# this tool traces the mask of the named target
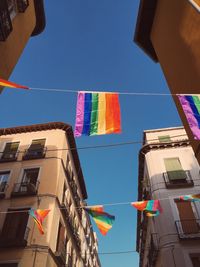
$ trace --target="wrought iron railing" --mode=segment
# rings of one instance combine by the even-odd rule
[[[170,179],[170,172],[167,172],[163,173],[163,177],[165,182],[166,187],[169,188],[174,188],[187,187],[194,186],[194,183],[189,170],[185,170],[187,171],[182,171],[182,180],[181,177],[180,173],[178,179]],[[173,172],[174,174],[176,173],[174,172]],[[179,172],[178,170],[177,172]]]
[[[23,160],[28,160],[37,159],[44,158],[46,154],[47,148],[45,147],[40,147],[42,148],[34,149],[30,148],[26,150],[25,151],[23,156]]]
[[[8,8],[7,1],[5,0],[1,0],[0,3],[0,41],[5,41],[8,37],[12,30],[13,29],[11,20]]]
[[[39,181],[38,181],[35,183],[27,182],[15,183],[13,188],[12,195],[13,196],[31,195],[36,195],[37,193],[37,192],[39,185]]]
[[[200,219],[193,219],[191,220],[183,220],[175,221],[175,223],[179,238],[182,239],[199,239],[200,237]]]
[[[0,157],[0,162],[7,162],[16,161],[19,153],[18,151],[5,151],[4,153],[3,151],[1,158]]]

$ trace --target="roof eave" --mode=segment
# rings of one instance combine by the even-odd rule
[[[134,37],[134,42],[151,58],[154,62],[158,62],[158,59],[156,53],[152,44],[150,36],[155,14],[157,3],[158,0],[141,0],[140,3],[137,20],[135,32]]]
[[[31,35],[32,36],[38,35],[39,34],[45,29],[46,23],[45,13],[44,8],[44,4],[43,0],[34,0],[35,11],[36,19],[36,24],[34,29]]]

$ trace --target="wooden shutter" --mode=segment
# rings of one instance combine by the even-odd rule
[[[28,218],[28,212],[20,212],[18,213],[8,213],[6,216],[3,227],[1,237],[2,238],[6,240],[23,240],[24,238],[25,231],[27,226]],[[10,211],[17,211],[15,210],[7,210]],[[23,210],[18,210],[21,211]]]
[[[16,152],[18,148],[19,144],[19,142],[15,142],[11,143],[7,143],[5,147],[4,152]]]
[[[38,140],[33,140],[31,145],[29,149],[32,150],[40,150],[44,148],[45,143],[46,139],[36,139]]]
[[[165,161],[164,162],[165,166],[168,176],[169,180],[185,180],[187,177],[185,172],[182,168],[179,158],[167,158],[163,160]]]
[[[193,211],[191,202],[187,201],[176,201],[176,203],[179,213],[179,215],[182,227],[184,233],[187,234],[198,233],[199,231],[199,227],[198,225]]]
[[[171,140],[170,135],[165,135],[163,136],[158,136],[158,138],[159,142],[163,143],[164,142],[170,142]]]

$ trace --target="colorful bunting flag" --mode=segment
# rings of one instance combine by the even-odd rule
[[[132,202],[131,204],[132,206],[141,211],[145,211],[147,216],[150,217],[154,216],[158,216],[162,211],[161,204],[160,206],[160,201],[158,200],[144,200],[146,201]]]
[[[48,214],[50,211],[51,210],[46,210],[36,209],[38,210],[34,209],[30,209],[29,212],[29,216],[30,214],[33,218],[35,222],[36,223],[39,230],[41,234],[44,234],[43,227],[42,228],[42,223],[44,219]]]
[[[115,216],[109,214],[105,212],[104,211],[103,206],[95,206],[91,207],[84,207],[85,210],[91,215],[95,222],[102,235],[106,235],[109,230],[111,229],[113,224],[115,220]]]
[[[30,89],[29,88],[29,87],[21,85],[8,81],[1,79],[0,80],[0,86],[8,87],[13,88]]]
[[[181,200],[195,202],[196,201],[200,201],[200,194],[195,194],[193,195],[184,195],[179,197],[178,199]]]
[[[194,136],[194,139],[199,140],[200,140],[200,95],[193,96],[191,95],[178,95],[179,100],[181,104],[186,117],[189,124],[191,130]]]
[[[78,92],[77,105],[76,115],[75,134],[76,137],[80,137],[81,135],[85,135],[89,136],[94,135],[98,135],[116,133],[121,133],[121,120],[119,98],[118,93],[106,93],[102,92],[98,93],[93,92],[89,93],[83,92]]]

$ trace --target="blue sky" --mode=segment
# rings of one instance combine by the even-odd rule
[[[39,36],[31,38],[10,79],[11,80],[31,87],[58,88],[74,90],[86,90],[136,92],[155,92],[170,93],[159,65],[150,60],[132,41],[137,15],[139,0],[100,0],[62,0],[56,1],[46,0],[45,5],[47,25],[45,31]],[[79,153],[88,193],[88,205],[132,201],[137,200],[138,158],[138,152],[142,145],[138,144],[120,147],[80,150]],[[68,93],[29,91],[6,89],[1,95],[0,101],[1,105],[1,127],[7,127],[55,121],[63,121],[74,126],[76,106],[76,93]],[[181,125],[177,111],[171,97],[161,96],[134,96],[120,95],[123,134],[119,135],[88,137],[83,137],[76,140],[78,146],[97,145],[142,140],[143,130],[157,128],[177,126]],[[136,226],[136,211],[130,206],[111,206],[105,210],[116,216],[116,220],[112,229],[106,237],[102,237],[94,225],[98,233],[100,252],[135,250]],[[100,256],[102,267],[121,267],[138,266],[138,258],[137,253],[131,254],[107,255]]]

